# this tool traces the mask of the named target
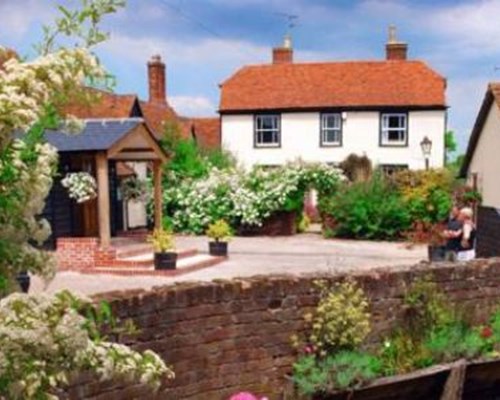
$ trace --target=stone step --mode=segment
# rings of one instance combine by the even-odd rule
[[[125,276],[132,275],[175,276],[192,272],[205,268],[214,266],[226,260],[228,258],[211,256],[207,254],[198,254],[187,257],[181,258],[177,261],[177,268],[174,270],[155,270],[152,260],[150,265],[134,266],[128,265],[108,267],[99,267],[81,270],[80,272],[88,274],[102,274],[125,275]]]
[[[137,267],[148,267],[153,266],[154,262],[154,254],[151,247],[146,250],[138,253],[134,255],[129,255],[125,256],[121,255],[117,255],[115,262],[113,264],[117,266],[124,265],[122,266]],[[199,252],[195,249],[185,249],[177,251],[179,261],[191,257],[196,256]]]

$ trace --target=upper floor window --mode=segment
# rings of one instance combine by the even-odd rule
[[[381,137],[380,144],[383,146],[406,146],[408,143],[408,115],[405,113],[385,113],[381,115]]]
[[[280,115],[276,114],[265,114],[261,115],[256,115],[254,125],[255,143],[255,147],[279,147],[281,143],[281,126]]]
[[[321,115],[321,136],[320,140],[321,146],[341,146],[342,142],[342,121],[341,114],[337,113],[325,113]]]

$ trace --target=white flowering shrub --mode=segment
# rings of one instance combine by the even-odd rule
[[[75,172],[66,174],[64,178],[61,181],[61,185],[67,189],[69,197],[73,199],[78,203],[83,203],[87,201],[91,200],[97,197],[97,184],[95,178],[90,174],[86,172]]]
[[[220,170],[212,169],[208,177],[197,180],[188,179],[165,189],[163,194],[166,214],[171,216],[174,226],[177,231],[199,234],[203,233],[208,225],[222,219],[226,220],[234,226],[242,224],[260,226],[266,218],[278,211],[302,210],[304,194],[308,188],[321,186],[321,191],[334,192],[344,177],[338,169],[327,165],[295,163],[278,168],[265,169],[257,167],[248,172],[237,169]]]
[[[57,388],[65,384],[74,372],[93,371],[103,379],[122,377],[149,384],[156,388],[162,377],[173,378],[173,373],[155,353],[148,351],[140,354],[123,345],[111,343],[99,334],[101,318],[83,317],[83,305],[88,312],[91,307],[66,292],[54,297],[15,294],[15,275],[24,270],[50,278],[55,271],[52,257],[32,244],[43,244],[50,234],[50,225],[39,216],[43,211],[57,165],[57,151],[42,140],[46,129],[62,129],[70,133],[80,131],[82,125],[68,115],[61,124],[59,112],[69,98],[73,100],[85,91],[85,85],[105,80],[106,74],[96,57],[88,50],[89,46],[99,43],[107,36],[97,27],[104,15],[111,13],[124,4],[123,0],[81,0],[82,9],[73,11],[60,6],[62,14],[53,27],[44,28],[45,39],[38,47],[41,55],[32,61],[24,61],[14,58],[4,61],[13,54],[0,47],[0,337],[0,399],[53,399]],[[78,43],[74,48],[58,47],[56,38],[66,36],[64,43]]]
[[[98,334],[100,327],[96,320],[110,321],[106,317],[110,312],[101,312],[86,299],[78,298],[67,292],[62,292],[54,296],[15,294],[0,300],[0,361],[0,398],[17,399],[58,399],[54,394],[56,389],[65,385],[75,373],[86,371],[94,372],[101,379],[126,379],[148,384],[154,389],[159,387],[162,377],[172,379],[175,375],[155,353],[147,351],[141,354],[123,345],[108,342]],[[90,315],[100,315],[99,319],[82,316],[84,312]]]

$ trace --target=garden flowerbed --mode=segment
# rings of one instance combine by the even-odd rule
[[[299,356],[294,366],[293,380],[301,394],[306,395],[315,400],[365,399],[376,400],[462,399],[462,391],[466,399],[500,399],[500,336],[500,310],[496,311],[479,325],[471,324],[466,311],[449,304],[446,297],[438,291],[437,286],[424,278],[413,282],[406,290],[400,323],[391,330],[380,344],[364,343],[371,330],[369,302],[362,289],[349,280],[329,287],[323,280],[316,283],[320,293],[320,300],[314,311],[303,316],[309,325],[303,337],[293,336],[292,341],[298,350]]]

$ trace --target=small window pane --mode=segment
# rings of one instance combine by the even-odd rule
[[[341,134],[342,122],[341,115],[337,113],[333,113],[331,114],[322,114],[321,119],[321,144],[326,146],[331,145],[341,145]]]
[[[279,115],[259,115],[255,117],[255,140],[256,146],[271,147],[275,147],[279,146],[280,142],[280,136]]]

